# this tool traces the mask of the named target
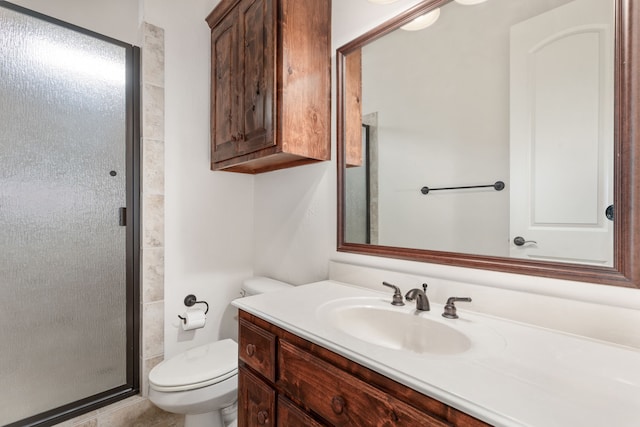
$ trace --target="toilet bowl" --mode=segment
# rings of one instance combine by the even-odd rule
[[[162,362],[152,369],[149,374],[149,400],[164,411],[185,415],[185,427],[234,427],[236,423],[237,407],[238,354],[237,343],[230,338],[195,347]],[[271,279],[255,277],[244,281],[242,295],[246,296],[275,291],[291,287],[291,285]]]

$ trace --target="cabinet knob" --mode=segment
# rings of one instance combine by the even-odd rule
[[[267,424],[269,417],[269,415],[267,411],[262,410],[258,412],[257,416],[257,420],[259,425],[263,425]]]
[[[335,396],[332,398],[331,405],[332,409],[334,413],[339,415],[343,413],[345,405],[345,401],[343,397],[339,396]]]
[[[246,352],[248,356],[252,356],[254,355],[256,350],[256,346],[253,344],[247,344],[246,348]]]

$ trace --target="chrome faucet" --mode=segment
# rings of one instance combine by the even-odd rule
[[[411,301],[416,300],[416,309],[419,311],[430,311],[430,305],[429,300],[426,294],[427,284],[423,282],[423,290],[421,290],[416,288],[409,290],[405,296],[406,301]]]

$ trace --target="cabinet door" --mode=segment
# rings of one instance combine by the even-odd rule
[[[276,394],[274,390],[257,377],[252,374],[244,367],[239,367],[238,400],[239,404],[238,411],[238,427],[267,426],[275,426],[275,404]]]
[[[239,81],[238,77],[241,73],[237,46],[239,33],[238,16],[237,10],[233,9],[211,32],[211,54],[212,58],[211,79],[211,134],[212,138],[211,145],[212,161],[220,161],[234,157],[237,151],[236,146],[241,133],[240,127],[239,98]]]
[[[238,154],[246,154],[275,145],[274,127],[275,101],[274,93],[275,85],[275,29],[277,22],[275,13],[274,0],[242,0],[239,6],[240,51],[239,58],[241,66],[244,71],[242,78],[242,94],[240,100],[241,123],[242,131],[238,144]]]

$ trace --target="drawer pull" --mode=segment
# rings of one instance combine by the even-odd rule
[[[267,411],[261,410],[263,411],[259,411],[257,415],[257,420],[259,425],[265,425],[268,421],[269,415]]]
[[[256,350],[256,346],[253,344],[247,344],[246,348],[246,352],[249,357],[250,355],[250,357],[254,355]]]
[[[345,405],[345,401],[343,397],[339,396],[335,396],[332,398],[331,405],[332,409],[334,413],[339,415],[343,413]]]

